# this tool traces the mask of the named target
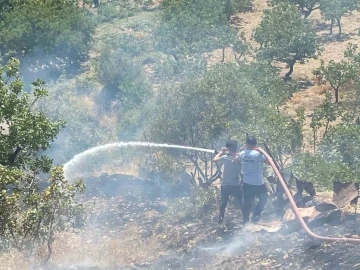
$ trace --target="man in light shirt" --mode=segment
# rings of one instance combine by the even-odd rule
[[[259,200],[254,210],[252,218],[252,222],[256,222],[258,221],[267,201],[267,189],[264,183],[263,178],[263,163],[269,164],[269,163],[265,156],[256,150],[257,145],[257,141],[255,137],[248,137],[246,140],[246,149],[240,152],[237,158],[242,164],[242,168],[243,188],[244,194],[243,217],[243,223],[248,223],[250,214],[251,205],[254,198],[257,197]]]
[[[224,218],[225,210],[230,195],[234,196],[237,203],[241,208],[242,204],[242,194],[240,180],[241,163],[237,161],[237,142],[233,140],[229,140],[226,144],[226,147],[221,149],[221,151],[214,157],[213,161],[223,166],[223,175],[221,185],[221,197],[219,219],[219,223],[222,223]]]

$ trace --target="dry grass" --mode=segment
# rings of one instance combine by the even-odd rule
[[[67,266],[72,265],[96,265],[100,267],[111,267],[128,266],[134,263],[145,262],[156,256],[159,248],[156,239],[150,238],[146,240],[141,238],[141,229],[135,225],[131,224],[122,230],[112,231],[109,234],[90,229],[81,234],[67,233],[60,234],[54,244],[54,252],[50,264]]]
[[[139,165],[135,162],[131,162],[127,163],[119,163],[115,165],[114,163],[109,164],[105,164],[98,169],[95,174],[95,176],[99,176],[105,174],[119,174],[130,175],[136,177],[140,177],[139,172]]]
[[[29,269],[30,264],[26,259],[23,254],[16,250],[9,250],[11,251],[1,253],[0,256],[0,270],[12,270]]]
[[[255,29],[260,23],[262,19],[264,9],[268,8],[267,1],[263,0],[254,0],[253,3],[253,11],[248,13],[240,14],[237,15],[239,21],[238,23],[238,27],[240,30],[244,32],[246,38],[250,43],[252,45],[256,47],[257,47],[257,45],[254,41],[252,37],[253,33]]]
[[[88,267],[95,266],[107,269],[120,269],[119,267],[131,266],[136,263],[144,263],[150,260],[157,258],[159,250],[159,245],[156,238],[143,239],[141,235],[142,229],[134,224],[130,224],[120,231],[120,229],[108,232],[88,228],[81,234],[66,232],[57,235],[53,247],[53,254],[47,266],[42,266],[41,259],[45,257],[47,249],[41,248],[34,257],[26,258],[19,252],[14,250],[0,254],[0,270],[41,269],[47,269],[52,266],[61,267]]]

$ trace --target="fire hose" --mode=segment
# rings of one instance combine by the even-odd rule
[[[331,242],[346,242],[360,244],[360,239],[354,238],[350,238],[342,237],[344,238],[336,237],[326,237],[316,234],[310,230],[300,213],[292,196],[281,174],[270,155],[264,150],[261,147],[255,148],[260,152],[266,157],[274,171],[277,177],[284,189],[285,193],[288,198],[293,212],[300,223],[305,232],[311,237],[318,240],[322,241]]]

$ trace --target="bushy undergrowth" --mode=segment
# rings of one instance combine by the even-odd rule
[[[104,3],[100,5],[97,9],[97,18],[99,23],[109,22],[113,20],[114,19],[121,19],[133,16],[139,11],[141,10],[141,6],[137,3],[129,1],[113,1],[105,3]]]
[[[165,222],[169,224],[180,224],[187,221],[198,218],[208,217],[214,214],[217,209],[218,205],[217,193],[214,188],[204,189],[200,188],[192,191],[190,197],[182,197],[174,200],[169,207],[164,217]]]

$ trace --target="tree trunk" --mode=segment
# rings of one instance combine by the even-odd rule
[[[331,35],[333,32],[333,30],[334,18],[331,18],[330,32]]]
[[[208,169],[208,162],[207,153],[205,153],[205,160],[204,165],[205,169],[204,167],[205,171],[205,179],[204,179],[207,184],[209,182]]]
[[[316,135],[317,132],[316,127],[313,131],[313,149],[315,154],[316,152],[316,140],[317,136]]]
[[[277,150],[278,152],[278,158],[280,166],[281,171],[284,171],[284,163],[282,159],[282,150],[280,146],[279,146]]]
[[[312,11],[312,9],[308,9],[310,10],[306,10],[304,13],[304,17],[307,18],[308,18]]]
[[[341,19],[339,18],[335,19],[337,20],[337,24],[339,29],[338,38],[340,38],[342,33],[341,23]]]
[[[285,78],[286,81],[290,79],[290,77],[293,72],[294,66],[296,62],[295,58],[290,64],[289,62],[289,71],[286,73]]]
[[[230,20],[232,9],[231,0],[226,0],[226,8],[225,6],[226,11],[226,15],[227,21],[231,21]]]
[[[328,119],[325,126],[325,130],[322,138],[323,139],[326,137],[329,126],[330,121]]]
[[[335,103],[338,103],[339,101],[339,87],[335,88]]]
[[[225,48],[223,48],[222,51],[222,62],[224,62],[225,58]]]

